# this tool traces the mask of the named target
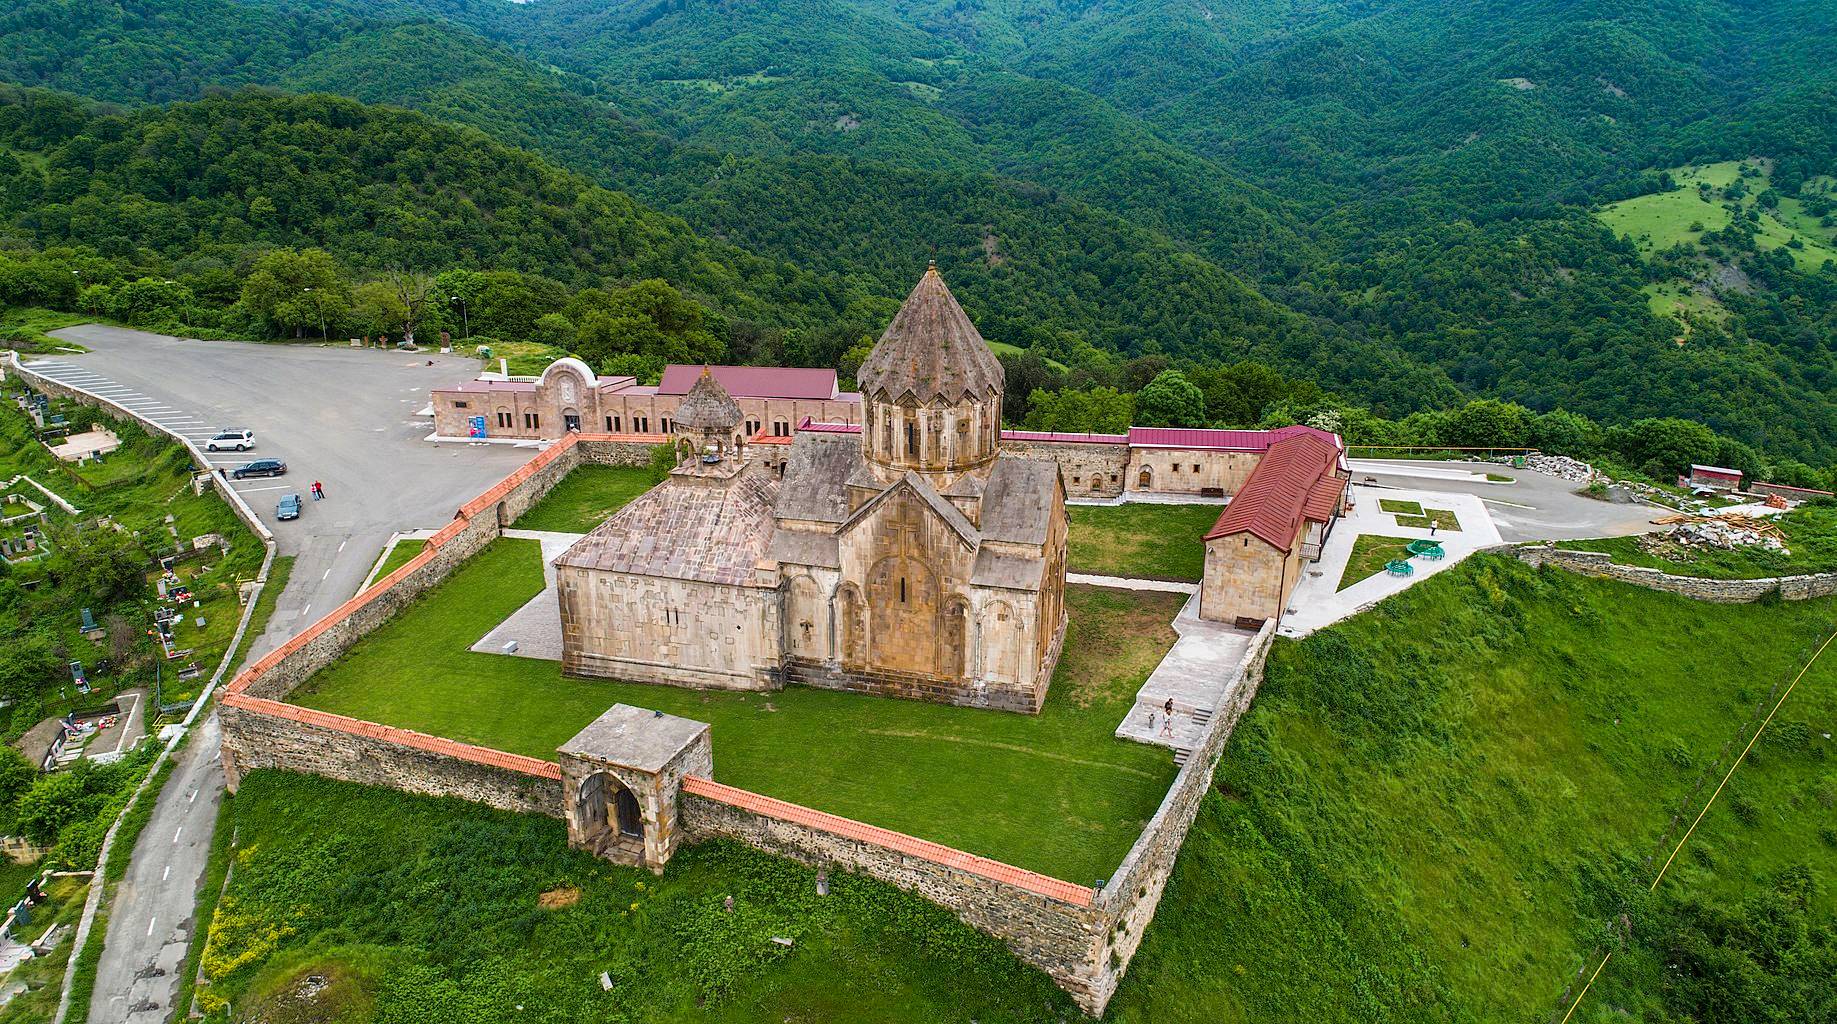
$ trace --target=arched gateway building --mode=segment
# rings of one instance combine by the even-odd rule
[[[1001,453],[1002,367],[933,268],[928,269],[860,369],[862,427],[859,433],[797,432],[779,475],[747,456],[742,410],[712,374],[703,373],[677,410],[678,466],[667,481],[619,511],[557,560],[565,672],[690,686],[755,689],[800,684],[1027,712],[1040,710],[1063,639],[1067,519],[1059,464]]]

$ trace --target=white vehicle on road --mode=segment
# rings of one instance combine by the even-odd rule
[[[227,450],[242,451],[251,450],[255,444],[255,437],[253,431],[246,429],[233,429],[225,428],[218,431],[206,444],[206,450],[212,452]]]

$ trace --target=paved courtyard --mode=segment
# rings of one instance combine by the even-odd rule
[[[1296,588],[1279,629],[1280,636],[1301,637],[1344,619],[1424,579],[1455,566],[1476,551],[1504,543],[1491,514],[1491,506],[1474,494],[1354,486],[1355,509],[1336,524],[1318,562],[1309,566]],[[1432,539],[1441,544],[1446,557],[1434,561],[1421,557],[1410,559],[1413,574],[1400,578],[1381,571],[1342,590],[1337,590],[1358,536],[1367,534],[1407,539]],[[1433,534],[1426,528],[1399,526],[1396,514],[1386,512],[1379,506],[1381,500],[1417,502],[1425,507],[1453,511],[1460,523],[1461,530],[1440,529]]]

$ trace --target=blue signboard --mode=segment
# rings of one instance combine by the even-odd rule
[[[486,420],[483,415],[469,417],[469,438],[487,438]]]

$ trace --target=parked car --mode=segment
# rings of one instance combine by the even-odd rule
[[[225,450],[246,451],[254,448],[255,438],[252,430],[225,428],[219,430],[206,444],[206,450],[212,452]]]
[[[277,509],[277,519],[285,521],[299,518],[303,508],[302,497],[296,493],[288,493],[280,499]]]
[[[270,477],[284,475],[287,471],[287,465],[279,459],[258,459],[238,467],[232,471],[231,476],[236,479],[243,479],[247,477]]]

